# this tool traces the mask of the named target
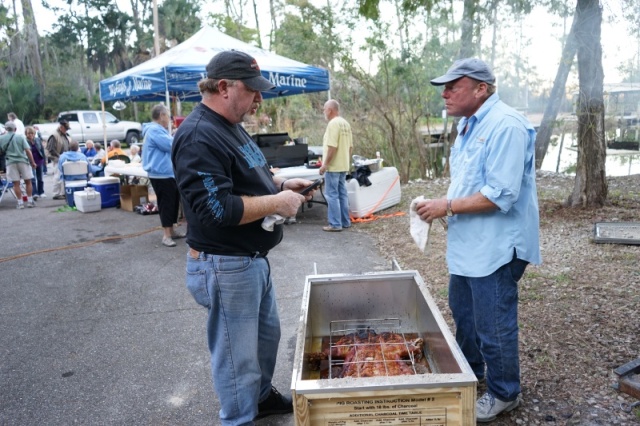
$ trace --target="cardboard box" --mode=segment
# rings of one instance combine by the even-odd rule
[[[120,199],[121,209],[133,212],[135,207],[142,204],[147,203],[148,199],[148,189],[146,185],[122,185],[120,188]]]

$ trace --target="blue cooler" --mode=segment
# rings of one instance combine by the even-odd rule
[[[101,197],[101,208],[117,207],[120,203],[120,180],[116,177],[94,177],[89,180],[89,186],[95,188],[96,191],[100,193]]]
[[[81,180],[77,181],[64,181],[65,192],[67,204],[71,207],[75,207],[74,197],[74,193],[78,191],[83,191],[87,184],[87,180]]]

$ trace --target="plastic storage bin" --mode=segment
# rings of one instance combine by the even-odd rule
[[[119,178],[113,177],[97,177],[89,180],[89,186],[92,187],[101,194],[101,208],[117,207],[120,203],[120,182]]]
[[[74,200],[77,210],[83,212],[83,213],[99,211],[101,210],[101,193],[97,191],[93,188],[87,188],[83,191],[74,192]]]
[[[65,181],[64,183],[66,199],[67,203],[70,207],[75,207],[74,197],[74,193],[79,191],[83,191],[87,185],[87,181]]]
[[[371,186],[360,186],[356,179],[352,179],[347,182],[347,189],[349,204],[349,211],[352,216],[358,218],[365,217],[376,212],[398,204],[401,199],[401,190],[398,172],[395,167],[384,167],[377,172],[370,175],[369,179],[372,184]]]

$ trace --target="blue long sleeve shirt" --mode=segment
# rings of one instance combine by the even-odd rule
[[[485,277],[512,260],[515,251],[518,258],[534,264],[541,263],[539,240],[539,215],[535,176],[535,131],[529,122],[519,113],[499,100],[498,94],[493,94],[470,118],[462,118],[458,125],[458,136],[451,150],[451,184],[448,191],[448,199],[464,197],[480,192],[498,207],[496,211],[474,214],[457,214],[449,219],[447,258],[450,273],[470,277]],[[467,125],[467,132],[462,134]]]
[[[143,129],[144,143],[142,151],[142,163],[143,169],[147,172],[149,177],[158,179],[167,178],[174,178],[174,173],[171,158],[171,151],[173,142],[173,138],[166,129],[156,122],[144,123]]]
[[[65,161],[74,162],[82,161],[87,163],[88,168],[88,172],[91,171],[91,167],[90,163],[85,155],[78,151],[64,151],[61,155],[58,161],[58,168],[60,172],[60,180],[83,180],[87,179],[87,175],[82,175],[68,176],[65,178],[62,165]]]

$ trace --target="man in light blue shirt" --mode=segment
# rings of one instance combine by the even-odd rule
[[[430,81],[435,86],[445,85],[442,95],[448,115],[461,118],[458,127],[458,134],[450,154],[451,182],[446,199],[427,200],[417,205],[417,211],[421,218],[428,222],[448,215],[447,260],[450,274],[449,303],[456,326],[456,340],[479,380],[487,380],[487,391],[476,403],[477,422],[491,422],[499,413],[511,411],[519,406],[520,382],[517,306],[518,302],[517,284],[529,263],[539,264],[541,260],[539,244],[539,217],[535,178],[535,130],[522,115],[499,100],[492,71],[482,60],[467,58],[455,62],[445,75]]]
[[[87,163],[87,168],[89,173],[91,170],[91,166],[89,161],[86,156],[79,151],[79,143],[76,141],[70,141],[69,144],[69,150],[62,153],[58,161],[58,169],[60,173],[60,180],[87,180],[87,175],[64,176],[63,169],[63,164],[68,161],[69,162],[79,162],[79,161]]]

